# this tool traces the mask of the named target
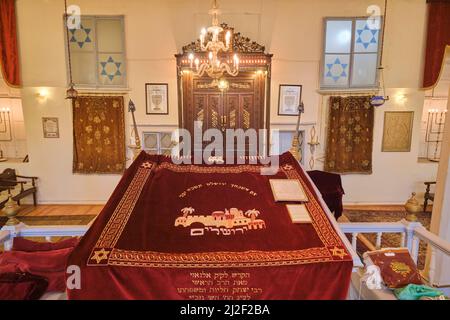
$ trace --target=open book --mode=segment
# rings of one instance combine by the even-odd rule
[[[296,179],[269,179],[270,183],[274,197],[275,201],[305,202],[309,201],[300,182]]]
[[[293,223],[311,223],[312,221],[308,210],[304,204],[291,204],[293,205],[288,204],[287,207],[289,214]]]

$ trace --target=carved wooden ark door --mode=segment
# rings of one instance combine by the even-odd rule
[[[265,76],[252,72],[242,72],[236,77],[223,77],[229,82],[229,88],[223,92],[216,87],[211,87],[211,78],[195,78],[190,74],[186,74],[183,78],[183,116],[184,128],[193,133],[195,124],[200,125],[203,133],[208,129],[214,128],[222,131],[224,135],[224,147],[226,147],[225,134],[225,129],[242,129],[245,131],[249,129],[264,129]],[[251,140],[247,139],[244,147],[247,151],[250,147]],[[204,142],[203,147],[209,144],[211,142]],[[239,147],[235,145],[234,150]],[[254,144],[258,141],[252,141]]]

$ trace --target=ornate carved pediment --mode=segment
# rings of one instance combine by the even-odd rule
[[[240,32],[235,33],[234,28],[230,27],[225,23],[221,23],[221,27],[226,31],[230,30],[233,34],[232,41],[232,51],[242,53],[265,53],[265,46],[261,45],[247,37],[242,36]],[[198,38],[196,41],[191,43],[187,45],[182,48],[183,53],[192,52],[197,53],[202,51],[200,47],[200,41]]]

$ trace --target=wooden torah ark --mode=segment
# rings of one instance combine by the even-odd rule
[[[229,52],[223,53],[219,56],[222,60],[231,61],[234,53],[238,53],[240,60],[240,73],[235,77],[225,74],[220,78],[227,81],[229,85],[227,90],[221,91],[209,76],[197,77],[191,69],[188,56],[191,52],[202,61],[207,59],[207,54],[201,50],[199,40],[183,47],[182,53],[176,55],[178,76],[179,127],[186,129],[193,135],[195,121],[202,121],[202,132],[212,128],[218,129],[223,132],[227,129],[241,129],[245,130],[252,129],[269,129],[270,121],[270,76],[272,55],[264,53],[265,47],[237,33],[226,24],[222,24],[223,32],[231,31],[233,35]],[[247,142],[245,148],[249,147]],[[204,143],[203,147],[208,144]]]

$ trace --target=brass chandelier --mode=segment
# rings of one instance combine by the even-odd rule
[[[239,74],[239,58],[236,53],[231,56],[234,58],[220,59],[219,55],[220,51],[225,53],[230,51],[231,43],[231,32],[227,31],[225,35],[225,42],[219,40],[219,35],[225,31],[219,24],[218,16],[221,15],[217,5],[217,0],[214,0],[213,7],[209,12],[212,17],[212,26],[202,29],[200,35],[200,47],[202,52],[208,52],[207,59],[201,60],[192,53],[188,55],[190,66],[195,76],[200,77],[206,74],[213,79],[212,85],[220,87],[224,85],[224,80],[218,80],[223,76],[225,72],[229,75],[234,77]]]

